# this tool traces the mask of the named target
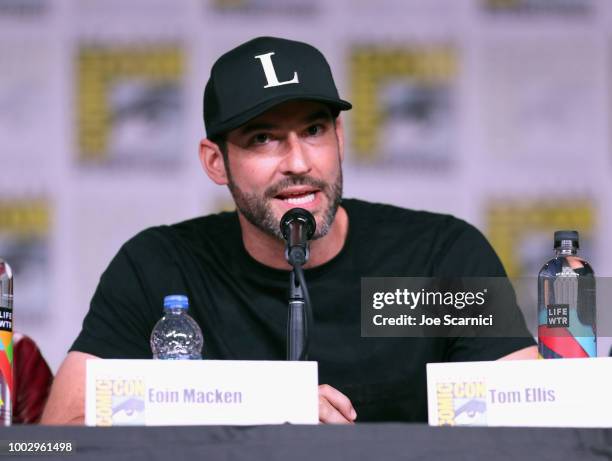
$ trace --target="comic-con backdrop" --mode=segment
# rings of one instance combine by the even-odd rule
[[[511,276],[533,275],[552,253],[552,231],[564,228],[579,229],[584,253],[600,276],[612,276],[612,166],[612,2],[589,0],[212,0],[0,0],[0,256],[11,263],[15,273],[15,327],[37,341],[55,370],[78,332],[100,274],[123,242],[147,226],[173,222],[231,207],[228,191],[212,184],[201,170],[197,156],[197,143],[204,134],[200,103],[211,64],[221,53],[254,36],[273,35],[307,41],[321,49],[330,61],[341,94],[355,106],[345,117],[348,138],[344,195],[457,215],[475,224],[488,236]],[[611,310],[601,299],[599,310]],[[608,355],[608,343],[599,352]]]

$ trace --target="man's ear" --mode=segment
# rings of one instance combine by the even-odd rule
[[[335,121],[335,127],[336,135],[338,142],[339,151],[341,163],[344,159],[344,130],[343,119],[339,114]]]
[[[200,141],[199,150],[199,159],[204,170],[212,181],[219,185],[227,185],[228,183],[227,173],[223,155],[218,145],[206,138],[205,138]]]

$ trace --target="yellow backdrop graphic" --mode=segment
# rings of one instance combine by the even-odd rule
[[[269,12],[276,15],[281,14],[287,14],[306,15],[315,11],[318,6],[315,2],[305,2],[302,0],[207,0],[213,9],[221,12],[238,13],[265,13]]]
[[[451,46],[443,45],[415,46],[392,46],[373,45],[369,46],[359,46],[353,49],[350,58],[350,72],[352,83],[353,122],[352,139],[354,148],[358,158],[362,160],[375,160],[380,146],[380,131],[383,115],[383,107],[380,97],[380,87],[392,81],[405,81],[416,85],[431,86],[448,84],[456,74],[456,64],[455,53]]]
[[[0,233],[18,239],[26,239],[34,237],[46,237],[49,227],[49,208],[45,199],[18,199],[12,200],[0,201]]]
[[[585,200],[533,201],[506,201],[490,204],[487,209],[488,236],[491,243],[501,259],[509,276],[514,277],[525,276],[524,269],[520,256],[522,244],[530,234],[546,234],[546,247],[542,249],[542,254],[552,255],[553,231],[566,229],[579,231],[581,240],[589,238],[594,231],[596,212],[592,201]],[[543,258],[541,264],[546,262]]]
[[[180,48],[172,43],[167,45],[117,46],[86,46],[81,48],[78,58],[77,72],[78,90],[78,142],[81,160],[104,160],[107,155],[111,126],[111,103],[109,97],[111,86],[117,82],[128,79],[148,81],[152,84],[175,83],[179,81],[183,73],[183,58]]]
[[[51,223],[51,211],[48,201],[41,197],[18,197],[11,199],[0,200],[0,256],[11,265],[15,278],[17,318],[22,321],[29,317],[35,324],[44,321],[43,314],[48,306],[49,300],[49,234]]]
[[[505,12],[536,13],[544,12],[545,13],[581,14],[588,13],[592,10],[593,4],[592,0],[568,0],[558,1],[536,0],[481,0],[481,4],[488,10],[494,12]]]

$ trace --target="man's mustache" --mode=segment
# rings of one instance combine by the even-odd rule
[[[318,180],[309,176],[297,176],[293,177],[289,177],[280,181],[274,185],[267,188],[264,194],[266,198],[273,198],[278,195],[284,190],[292,186],[296,186],[305,185],[309,186],[325,191],[328,189],[328,185],[325,181]]]

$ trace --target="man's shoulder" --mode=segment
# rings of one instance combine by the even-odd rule
[[[370,203],[359,200],[347,200],[345,206],[350,219],[353,215],[362,241],[375,242],[379,246],[391,247],[396,251],[411,253],[410,261],[415,261],[420,257],[424,258],[431,267],[433,274],[448,276],[504,276],[505,272],[501,263],[494,250],[483,234],[474,226],[463,220],[450,215],[402,208],[397,206],[375,203]],[[352,224],[349,220],[349,229]]]
[[[461,219],[449,214],[406,208],[389,204],[372,202],[356,199],[345,199],[342,203],[350,218],[365,222],[372,226],[394,225],[398,231],[412,230],[416,232],[425,232],[429,234],[439,231],[449,237],[474,230],[474,226]]]
[[[474,226],[462,219],[446,214],[420,210],[409,209],[387,204],[366,202],[361,200],[350,199],[342,202],[349,216],[349,228],[357,241],[366,241],[377,248],[394,248],[392,250],[411,253],[413,259],[421,255],[429,262],[434,270],[443,266],[443,262],[450,256],[452,258],[465,259],[469,256],[488,261],[497,260],[493,250],[484,235]],[[497,262],[493,265],[497,268]]]
[[[131,238],[124,244],[123,248],[129,250],[146,250],[153,247],[159,249],[165,246],[173,246],[177,244],[194,244],[198,245],[208,241],[215,240],[219,238],[227,237],[235,226],[236,218],[235,212],[222,212],[214,214],[192,218],[172,224],[153,226],[145,229],[139,232]]]

